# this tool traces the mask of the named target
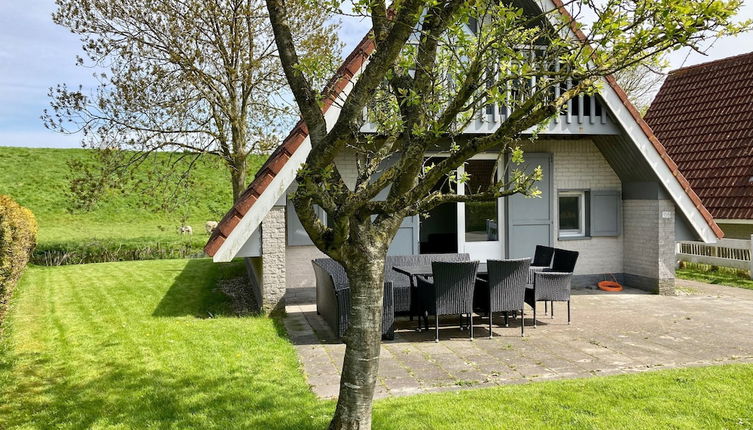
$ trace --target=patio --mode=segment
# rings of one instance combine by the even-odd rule
[[[543,305],[539,303],[538,328],[532,328],[531,313],[527,310],[526,337],[520,338],[519,321],[512,321],[508,329],[495,323],[493,340],[488,338],[488,319],[474,319],[476,340],[472,341],[449,320],[442,320],[442,341],[435,344],[433,330],[418,332],[414,330],[416,323],[403,318],[398,319],[395,341],[383,341],[377,397],[395,396],[544,380],[639,372],[657,369],[753,361],[753,291],[681,280],[677,280],[679,296],[660,296],[629,288],[619,293],[607,293],[589,289],[573,289],[573,322],[568,327],[564,305],[557,304],[554,320],[543,314]],[[300,288],[287,291],[285,327],[297,350],[309,383],[320,398],[337,396],[344,345],[338,342],[329,327],[316,312],[314,288]]]

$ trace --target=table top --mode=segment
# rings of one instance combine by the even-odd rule
[[[393,266],[392,269],[400,273],[404,274],[408,276],[427,276],[432,275],[432,267],[429,263],[428,265],[423,265],[407,266],[403,265],[399,266]],[[487,263],[479,263],[477,270],[477,274],[487,274]]]

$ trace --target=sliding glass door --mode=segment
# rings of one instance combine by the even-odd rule
[[[459,239],[458,247],[461,252],[469,253],[472,259],[484,261],[488,259],[500,259],[504,257],[503,246],[504,224],[502,220],[502,199],[494,199],[489,201],[468,202],[458,204],[457,211]],[[499,178],[501,164],[495,154],[476,156],[458,169],[459,178],[467,175],[467,180],[458,186],[458,193],[465,194],[484,192]]]

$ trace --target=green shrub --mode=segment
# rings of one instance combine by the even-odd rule
[[[36,219],[30,210],[19,205],[8,196],[0,195],[0,319],[3,314],[12,290],[28,262],[36,243],[36,238],[38,230]]]
[[[92,239],[39,244],[32,255],[31,262],[36,265],[53,266],[76,264],[85,264],[124,261],[166,259],[200,258],[205,256],[203,249],[204,241],[188,240],[163,241],[143,240],[122,240]]]

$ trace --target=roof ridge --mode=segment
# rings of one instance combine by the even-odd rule
[[[753,51],[750,52],[722,58],[688,66],[681,67],[670,71],[669,70],[668,74],[673,74],[679,72],[685,72],[692,69],[698,69],[723,63],[728,61],[732,61],[744,57],[749,56],[753,56]]]

